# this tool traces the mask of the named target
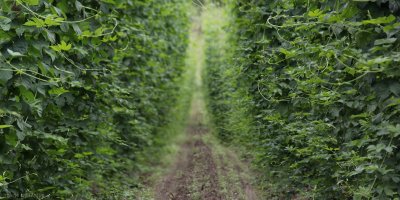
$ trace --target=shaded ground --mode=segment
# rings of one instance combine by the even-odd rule
[[[192,106],[192,111],[190,117],[190,121],[186,129],[187,139],[182,145],[175,163],[174,163],[169,172],[156,187],[156,199],[161,200],[188,200],[193,199],[216,200],[228,199],[231,200],[239,199],[248,200],[254,200],[258,199],[256,194],[249,181],[248,171],[234,153],[218,144],[215,140],[209,133],[209,129],[205,123],[203,110],[204,108],[201,98],[195,97]]]

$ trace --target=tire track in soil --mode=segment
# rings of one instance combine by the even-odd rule
[[[211,148],[207,145],[201,140],[196,140],[195,144],[195,148],[198,150],[198,154],[197,154],[195,159],[196,163],[200,163],[198,166],[199,170],[196,170],[195,175],[198,179],[197,181],[199,185],[200,191],[197,192],[201,194],[201,198],[207,200],[218,200],[222,199],[219,193],[219,183],[218,178],[217,167],[214,161],[212,154]]]
[[[179,200],[190,199],[191,192],[189,187],[191,183],[193,178],[192,176],[192,172],[194,168],[193,157],[191,156],[192,152],[191,152],[193,145],[192,141],[188,140],[183,144],[179,153],[177,154],[180,159],[176,162],[174,167],[171,173],[167,175],[161,183],[156,188],[156,192],[157,196],[154,198],[161,200],[165,200],[170,199]]]
[[[203,141],[201,136],[208,133],[208,128],[201,124],[193,125],[194,124],[188,126],[186,131],[188,135],[188,140],[181,146],[181,150],[178,154],[178,159],[170,173],[166,176],[162,182],[156,186],[156,200],[187,200],[192,199],[195,194],[200,194],[202,200],[218,200],[222,199],[219,193],[217,166],[214,161],[211,148]],[[198,187],[193,188],[193,182],[197,183]]]
[[[195,100],[192,106],[192,111],[186,131],[187,137],[186,141],[182,144],[178,153],[176,161],[171,168],[166,176],[156,185],[155,192],[155,200],[188,200],[192,199],[213,200],[229,200],[233,196],[237,197],[234,199],[257,200],[255,193],[250,184],[244,176],[244,171],[238,163],[241,161],[231,152],[226,151],[222,155],[213,151],[214,145],[205,142],[205,138],[210,134],[207,125],[203,124],[203,113],[200,111],[202,106],[201,103]],[[233,195],[224,194],[221,189],[220,180],[230,180],[227,185],[240,185],[241,188],[230,187],[228,193]],[[236,182],[232,182],[232,171],[237,178]]]

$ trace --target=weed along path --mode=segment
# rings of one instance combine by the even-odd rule
[[[190,199],[217,200],[223,199],[232,200],[254,200],[258,199],[255,191],[250,183],[252,179],[249,175],[249,171],[233,152],[218,143],[217,139],[211,134],[211,129],[208,123],[202,88],[202,82],[201,78],[204,53],[203,49],[204,43],[199,23],[194,23],[190,39],[191,43],[189,49],[189,63],[195,65],[194,76],[194,91],[188,122],[185,131],[185,138],[181,144],[175,159],[166,173],[155,186],[155,199],[160,200],[192,200]]]

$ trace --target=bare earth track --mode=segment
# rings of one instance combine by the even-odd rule
[[[176,162],[174,163],[169,172],[156,187],[156,199],[161,200],[188,200],[193,199],[214,200],[233,199],[254,200],[258,199],[255,192],[250,183],[245,176],[246,171],[241,166],[239,159],[231,152],[225,149],[214,142],[210,142],[210,133],[209,129],[204,122],[204,114],[201,112],[203,108],[203,102],[195,99],[192,106],[192,111],[189,124],[186,129],[187,138],[185,142],[181,145]],[[218,149],[218,152],[214,152],[214,149]]]
[[[185,140],[181,144],[174,163],[166,170],[167,172],[155,187],[155,199],[160,200],[255,200],[259,199],[251,183],[253,179],[246,165],[241,162],[234,152],[223,146],[214,138],[207,123],[205,110],[204,99],[202,92],[202,69],[204,65],[204,41],[200,18],[194,18],[190,39],[189,51],[190,53],[189,58],[190,62],[195,68],[194,78],[195,90],[193,95],[192,104],[190,111],[190,116],[185,132]]]

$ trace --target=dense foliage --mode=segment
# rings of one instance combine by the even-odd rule
[[[177,98],[179,81],[183,70],[188,28],[187,4],[186,0],[75,0],[0,0],[0,197],[43,196],[50,194],[50,199],[63,198],[85,199],[98,195],[105,199],[122,198],[115,196],[105,196],[103,188],[107,188],[107,192],[115,190],[120,195],[125,195],[121,190],[130,187],[134,187],[137,182],[135,175],[139,170],[137,159],[138,152],[153,146],[157,136],[156,127],[161,127],[168,123],[167,114]]]
[[[222,32],[230,33],[229,45],[222,45],[215,36],[220,34],[221,30],[210,31],[207,44],[207,79],[209,98],[209,105],[215,121],[224,122],[215,124],[219,135],[224,140],[243,145],[254,158],[255,163],[263,175],[264,185],[268,187],[269,198],[286,198],[303,197],[317,199],[400,199],[400,152],[398,148],[400,141],[400,101],[399,40],[400,33],[399,2],[394,0],[315,1],[305,0],[283,0],[271,1],[239,0],[231,3],[234,21],[227,20],[232,27]],[[219,57],[214,52],[228,52]]]

